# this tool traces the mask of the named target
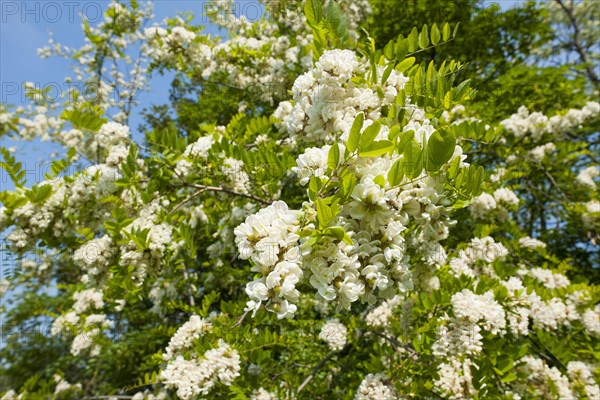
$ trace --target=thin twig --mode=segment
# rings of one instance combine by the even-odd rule
[[[266,205],[272,204],[272,201],[267,200],[257,196],[250,194],[238,192],[234,191],[234,190],[223,187],[217,186],[209,186],[190,183],[186,183],[185,186],[188,186],[207,191],[221,192],[236,196],[250,199]]]
[[[172,214],[174,213],[180,208],[188,202],[194,198],[198,196],[202,193],[206,191],[207,190],[201,189],[198,190],[187,197],[173,208],[170,213]]]
[[[246,310],[242,315],[237,321],[234,325],[231,326],[231,328],[234,328],[240,326],[243,321],[249,313],[250,311],[251,310]]]
[[[573,30],[573,44],[577,53],[580,57],[585,69],[588,76],[594,85],[598,86],[600,82],[599,76],[595,73],[591,63],[587,54],[581,43],[580,30],[574,15],[573,10],[565,5],[562,0],[555,0],[561,7],[569,19],[571,23]]]
[[[310,383],[320,368],[329,360],[335,355],[338,353],[336,352],[331,352],[316,365],[313,369],[311,373],[298,388],[298,392],[299,392]]]

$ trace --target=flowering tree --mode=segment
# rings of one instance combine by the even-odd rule
[[[548,115],[522,107],[502,120],[481,120],[471,82],[460,79],[466,65],[452,60],[417,62],[417,58],[456,39],[459,25],[431,22],[380,43],[360,28],[372,11],[368,2],[310,0],[283,4],[264,3],[269,16],[252,23],[227,11],[233,2],[211,2],[206,14],[230,33],[226,41],[207,34],[181,16],[147,28],[152,11],[137,4],[112,3],[99,26],[84,25],[86,45],[76,51],[53,43],[41,55],[63,55],[77,60],[76,79],[94,84],[95,97],[73,92],[62,102],[49,105],[41,92],[32,89],[30,109],[2,107],[0,134],[27,140],[38,137],[64,145],[64,159],[52,162],[43,182],[26,185],[24,167],[4,148],[2,165],[16,188],[2,191],[0,221],[15,268],[0,285],[9,302],[4,310],[7,343],[2,347],[4,399],[89,398],[390,399],[415,398],[598,399],[600,291],[593,273],[598,240],[600,208],[597,193],[599,104],[593,101]],[[161,107],[148,115],[144,142],[134,142],[128,122],[132,98],[152,74],[175,70],[174,118]],[[116,102],[110,91],[127,86]],[[223,99],[213,89],[220,85],[228,88]],[[574,248],[547,245],[562,240]],[[201,101],[185,101],[190,92]]]

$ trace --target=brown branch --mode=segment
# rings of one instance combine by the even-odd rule
[[[587,54],[581,43],[580,30],[574,15],[572,9],[566,6],[562,0],[555,0],[561,7],[569,19],[573,29],[573,44],[577,53],[580,57],[585,69],[588,76],[597,87],[600,83],[600,80],[597,74],[595,73],[591,63]]]
[[[310,374],[303,382],[300,386],[299,385],[298,392],[299,392],[309,384],[316,374],[321,367],[335,355],[339,352],[331,352],[316,365],[313,369]]]
[[[250,194],[238,192],[234,191],[234,190],[223,187],[217,186],[209,186],[190,183],[186,183],[185,186],[193,187],[201,190],[208,191],[223,192],[235,196],[247,198],[258,202],[263,204],[268,205],[272,204],[272,201],[264,199],[260,197]]]

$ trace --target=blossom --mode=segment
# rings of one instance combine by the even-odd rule
[[[579,184],[588,188],[595,189],[597,184],[594,182],[594,178],[600,175],[600,169],[596,166],[590,166],[580,171],[577,176],[576,180]]]
[[[212,330],[212,325],[207,321],[196,315],[192,315],[188,321],[178,329],[176,333],[172,336],[164,354],[162,359],[169,360],[177,353],[190,347],[194,340],[198,339],[199,337]]]
[[[380,373],[378,374],[369,374],[364,377],[359,386],[355,395],[354,400],[394,400],[398,398],[394,389],[386,383],[389,380],[385,374]]]
[[[230,347],[227,343],[220,339],[217,348],[207,350],[202,358],[193,357],[192,359],[188,360],[181,355],[171,360],[164,370],[160,374],[161,380],[169,387],[175,388],[179,397],[185,400],[202,395],[207,395],[217,382],[230,386],[235,378],[239,376],[240,366],[240,358],[238,352]]]
[[[506,325],[506,314],[501,305],[494,300],[494,294],[491,290],[481,295],[477,295],[467,289],[463,289],[462,291],[453,295],[451,299],[454,314],[456,317],[472,323],[481,323],[483,328],[494,334],[502,333]]]
[[[472,215],[478,218],[484,218],[488,216],[497,206],[494,196],[484,192],[473,200],[469,209]]]
[[[91,288],[79,292],[75,292],[72,297],[75,301],[73,308],[77,314],[81,314],[88,310],[92,308],[100,309],[104,306],[103,295],[102,291]]]
[[[324,340],[333,351],[341,351],[344,347],[347,341],[347,328],[341,323],[336,320],[333,320],[328,322],[323,326],[319,335],[320,339]]]

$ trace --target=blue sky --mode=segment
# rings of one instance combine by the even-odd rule
[[[56,57],[41,60],[36,50],[47,45],[51,33],[57,42],[75,48],[79,47],[85,42],[81,26],[81,14],[86,15],[91,25],[100,21],[101,14],[110,2],[105,0],[95,1],[88,0],[78,1],[55,1],[51,0],[27,1],[0,0],[0,101],[16,106],[28,104],[22,90],[24,82],[32,82],[41,87],[51,87],[65,90],[69,88],[64,82],[64,77],[73,75],[69,67],[69,60]],[[24,162],[28,170],[34,170],[38,162],[48,160],[50,153],[60,150],[59,146],[38,141],[28,142],[16,142],[2,138],[1,146],[17,148],[15,155],[19,161]],[[175,16],[178,12],[191,11],[196,15],[195,22],[207,26],[207,32],[218,34],[217,28],[206,24],[202,14],[202,7],[205,1],[193,0],[160,0],[154,2],[155,20],[161,22],[164,18]],[[141,121],[137,115],[145,107],[155,104],[168,103],[169,87],[173,74],[162,76],[157,74],[150,82],[151,92],[140,92],[138,97],[139,105],[135,108],[130,123],[132,130],[136,129]],[[8,189],[13,185],[3,172],[0,182],[4,189]]]
[[[63,79],[71,73],[68,60],[60,58],[41,59],[37,54],[36,50],[47,45],[51,32],[57,42],[76,48],[83,44],[83,35],[81,27],[81,14],[85,15],[92,25],[100,21],[109,0],[0,0],[0,101],[14,105],[24,105],[28,103],[23,98],[23,82],[33,82],[42,87],[51,86],[66,90]],[[164,76],[154,76],[150,83],[151,91],[140,93],[137,99],[140,103],[134,110],[130,123],[132,130],[136,129],[141,121],[137,115],[143,108],[153,104],[163,104],[168,102],[169,84],[173,75],[168,74]],[[41,160],[47,160],[50,153],[59,150],[58,146],[37,141],[16,143],[6,139],[0,139],[3,147],[15,147],[17,159],[23,162],[31,169]],[[156,21],[161,21],[166,17],[175,16],[177,12],[190,11],[196,15],[195,23],[207,25],[201,12],[207,0],[153,0]],[[236,14],[243,14],[254,21],[259,14],[257,7],[257,0],[243,0],[237,2]],[[503,9],[518,6],[520,0],[484,0],[485,5],[499,4]],[[3,173],[0,181],[3,186],[13,186]],[[219,33],[215,26],[208,25],[207,31],[215,34]]]

